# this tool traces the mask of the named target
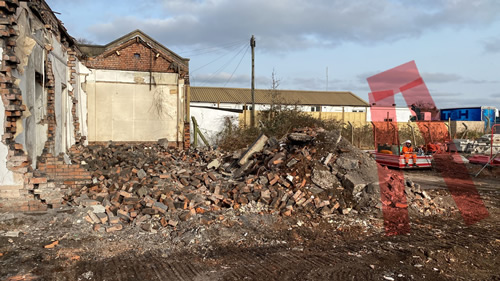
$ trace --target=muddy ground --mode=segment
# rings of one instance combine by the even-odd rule
[[[490,175],[474,180],[489,211],[489,217],[473,225],[465,225],[459,214],[454,213],[444,217],[424,217],[418,214],[410,214],[411,234],[387,237],[384,232],[382,213],[338,215],[330,218],[312,219],[305,216],[284,217],[274,214],[262,214],[258,206],[250,206],[237,211],[227,210],[212,214],[199,215],[175,227],[165,227],[152,234],[128,225],[121,231],[110,233],[94,232],[90,224],[83,219],[86,210],[82,208],[70,208],[40,213],[0,213],[0,280],[500,280],[500,180]],[[410,171],[405,174],[431,193],[452,202],[444,183],[435,171]],[[55,241],[59,242],[52,248],[44,248]]]

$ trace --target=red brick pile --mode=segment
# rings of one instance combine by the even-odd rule
[[[209,150],[192,150],[188,152],[173,150],[158,145],[138,145],[110,144],[106,146],[92,146],[79,148],[83,153],[73,156],[73,162],[80,164],[91,172],[93,184],[78,190],[65,199],[72,204],[89,208],[87,220],[95,225],[96,230],[116,231],[122,228],[125,222],[150,230],[154,227],[175,226],[178,221],[185,221],[194,215],[229,208],[237,209],[248,204],[261,204],[263,211],[288,216],[298,213],[326,217],[341,214],[378,211],[381,206],[379,189],[377,185],[377,164],[369,155],[353,147],[336,133],[317,129],[304,128],[297,130],[281,140],[262,136],[246,151],[231,153]]]

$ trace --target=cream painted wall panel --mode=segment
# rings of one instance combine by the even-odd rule
[[[134,85],[135,93],[134,108],[137,121],[138,120],[176,120],[177,106],[177,95],[170,94],[170,90],[176,87],[167,87],[165,86],[154,88],[152,92],[149,91],[149,85]],[[161,99],[162,111],[160,115],[155,109],[155,103],[158,103]]]
[[[148,120],[136,120],[134,128],[134,141],[155,141],[161,138],[166,138],[170,141],[176,141],[175,134],[176,130],[175,129],[175,122],[171,122],[165,121],[161,122]]]
[[[112,129],[113,131],[112,122],[113,112],[114,106],[112,106],[112,94],[107,94],[115,92],[116,85],[112,84],[100,84],[100,83],[96,85],[96,108],[95,116],[96,120],[96,140],[101,141],[105,141],[112,140]]]
[[[88,109],[87,102],[88,96],[85,90],[82,86],[83,86],[86,78],[91,73],[89,69],[80,62],[77,62],[77,71],[76,92],[78,101],[77,108],[78,108],[77,112],[80,124],[80,132],[82,136],[88,136]],[[83,144],[88,144],[88,137]]]
[[[87,119],[88,129],[88,140],[91,141],[96,141],[97,138],[96,133],[96,101],[95,92],[96,84],[94,83],[87,83],[86,82],[85,87],[87,94],[87,104],[88,116],[87,114],[88,120]]]
[[[136,115],[134,111],[135,90],[129,85],[120,84],[116,84],[112,86],[114,86],[114,90],[112,94],[112,102],[108,106],[113,108],[112,113],[113,111],[113,120],[127,121],[132,122]]]
[[[118,119],[114,119],[113,122],[113,128],[114,128],[112,132],[114,137],[110,138],[115,141],[136,141],[135,137],[133,136],[135,135],[134,130],[134,122],[130,121],[122,120]]]
[[[149,73],[145,72],[110,71],[104,70],[91,70],[92,72],[87,78],[86,86],[89,100],[89,141],[155,141],[161,138],[167,138],[171,141],[182,141],[182,134],[178,134],[178,130],[182,131],[182,126],[178,127],[178,122],[183,122],[183,116],[177,117],[177,111],[184,107],[183,96],[183,91],[179,89],[178,84],[166,85],[157,85],[160,83],[178,82],[175,74],[167,74],[155,73],[155,84],[150,92],[150,86],[144,78],[149,78]],[[161,101],[162,114],[157,112],[154,105]]]

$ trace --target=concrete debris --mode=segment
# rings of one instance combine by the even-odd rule
[[[207,169],[217,169],[219,168],[221,164],[219,160],[217,159],[215,159],[209,163],[207,167]]]
[[[239,165],[245,165],[250,157],[254,154],[258,152],[262,151],[268,139],[268,137],[264,135],[261,135],[256,141],[243,155],[239,162],[238,161]]]
[[[478,154],[486,154],[486,155],[491,153],[495,154],[500,152],[500,134],[487,134],[485,135],[473,142],[471,149],[471,153]]]
[[[65,198],[68,204],[88,208],[86,220],[94,225],[94,230],[110,232],[121,230],[126,223],[148,232],[154,232],[161,227],[177,227],[178,223],[184,223],[194,217],[228,208],[243,212],[250,206],[259,206],[259,212],[289,216],[299,213],[320,217],[363,212],[379,212],[381,195],[378,185],[377,164],[370,155],[357,149],[340,137],[338,132],[327,132],[321,129],[300,128],[280,140],[270,139],[263,135],[245,152],[225,153],[218,150],[202,150],[180,151],[166,148],[158,143],[152,145],[110,144],[106,146],[90,146],[82,148],[84,152],[71,156],[74,163],[87,163],[86,168],[91,172],[94,184],[75,191]],[[408,190],[402,189],[408,195],[410,206],[419,212],[429,210],[434,213],[435,205],[417,185],[406,183]],[[405,186],[404,179],[393,176],[390,181],[394,186],[398,182]],[[388,194],[388,199],[400,194]],[[404,204],[392,204],[396,207],[404,207]],[[397,189],[388,189],[392,192]]]
[[[167,138],[160,138],[162,139],[158,139],[158,145],[163,148],[166,149],[168,149],[169,145],[168,146],[169,142]]]
[[[293,142],[303,142],[303,143],[312,141],[314,138],[315,137],[304,133],[292,133],[288,135],[288,139]]]
[[[8,231],[3,235],[6,237],[19,237],[20,231]]]

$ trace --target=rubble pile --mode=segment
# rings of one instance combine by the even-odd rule
[[[160,144],[142,145],[110,144],[106,146],[96,146],[80,147],[80,153],[72,155],[72,161],[80,164],[92,172],[93,184],[73,192],[66,197],[68,204],[89,207],[87,220],[94,224],[95,230],[115,231],[121,229],[124,223],[130,223],[149,231],[155,226],[176,226],[179,221],[185,221],[194,215],[228,208],[239,209],[248,204],[259,204],[263,212],[272,212],[287,216],[297,213],[326,217],[354,212],[377,212],[382,206],[378,181],[377,165],[371,156],[352,146],[336,132],[327,132],[322,129],[301,128],[296,130],[280,140],[262,135],[248,150],[226,153],[216,150],[192,150],[188,152],[174,150]],[[433,206],[429,198],[413,184],[409,184],[406,191],[411,204],[429,204],[429,210]],[[395,176],[394,181],[405,182]],[[396,189],[386,189],[390,193]]]
[[[388,173],[387,188],[382,189],[383,197],[381,204],[393,208],[408,208],[411,213],[420,213],[425,216],[442,214],[453,210],[453,206],[451,206],[446,202],[435,202],[434,200],[426,191],[422,190],[421,186],[409,179],[404,179],[402,176],[395,173]]]

